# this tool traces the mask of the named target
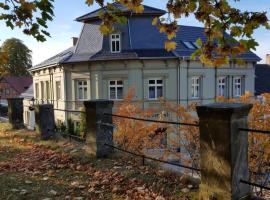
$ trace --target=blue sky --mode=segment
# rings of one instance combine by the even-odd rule
[[[55,8],[55,17],[53,21],[49,23],[49,28],[48,30],[51,34],[51,38],[48,38],[46,42],[43,43],[39,42],[32,38],[23,34],[19,29],[11,30],[5,26],[3,22],[0,22],[0,44],[7,38],[15,37],[23,40],[26,45],[32,50],[33,64],[37,64],[42,61],[71,46],[72,44],[71,37],[79,36],[83,24],[74,21],[75,18],[98,8],[97,4],[89,7],[85,4],[85,0],[55,0],[54,6]],[[236,4],[233,0],[230,1],[239,8],[243,10],[256,11],[269,11],[268,16],[270,20],[270,4],[269,0],[242,0]],[[256,53],[263,59],[263,63],[265,59],[265,54],[270,53],[270,31],[261,28],[255,32],[255,37],[259,45],[256,51]],[[163,9],[165,9],[167,0],[144,0],[144,4],[147,5]],[[179,21],[179,24],[185,25],[202,26],[192,16],[188,18],[184,18]]]

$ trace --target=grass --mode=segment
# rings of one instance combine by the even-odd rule
[[[172,172],[164,171],[154,167],[144,166],[140,166],[141,162],[130,158],[117,155],[106,159],[97,159],[88,154],[85,146],[75,142],[70,142],[60,136],[48,141],[42,141],[36,132],[25,130],[12,130],[6,123],[0,123],[0,189],[1,199],[29,199],[33,200],[38,199],[104,199],[141,199],[196,199],[197,194],[197,190],[192,190],[188,193],[183,193],[182,189],[186,187],[189,182],[186,178]]]

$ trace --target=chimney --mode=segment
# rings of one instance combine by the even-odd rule
[[[269,65],[270,65],[270,54],[266,54],[266,64]]]
[[[72,37],[73,46],[77,46],[76,45],[78,41],[78,37]]]

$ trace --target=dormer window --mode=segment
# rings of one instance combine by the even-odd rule
[[[183,41],[184,45],[189,49],[196,49],[196,48],[191,42]]]
[[[110,38],[111,44],[111,52],[113,53],[117,53],[121,52],[121,39],[120,34],[111,34]]]

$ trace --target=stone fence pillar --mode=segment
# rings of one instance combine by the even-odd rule
[[[248,198],[251,193],[251,189],[250,186],[240,183],[240,179],[249,180],[248,159],[248,134],[244,132],[239,132],[238,128],[247,128],[247,117],[252,105],[233,103],[216,103],[203,106],[196,107],[200,122],[200,141],[201,167],[202,171],[201,174],[200,199],[232,199],[232,200]]]
[[[23,115],[23,98],[9,98],[11,99],[7,99],[8,103],[8,114],[9,122],[12,126],[12,128],[16,129],[25,127],[24,126]]]
[[[103,144],[108,144],[113,145],[113,127],[111,126],[106,126],[99,123],[103,123],[112,124],[112,116],[108,116],[103,114],[106,113],[112,114],[113,102],[114,101],[102,100],[96,100],[94,101],[88,101],[84,102],[85,109],[86,115],[86,126],[87,130],[86,137],[86,142],[88,146],[89,152],[99,158],[104,157],[106,157],[113,153],[113,149],[110,147]]]
[[[55,135],[55,124],[54,113],[54,109],[52,104],[45,104],[41,105],[35,105],[35,116],[36,130],[41,134],[41,138],[46,140]]]

